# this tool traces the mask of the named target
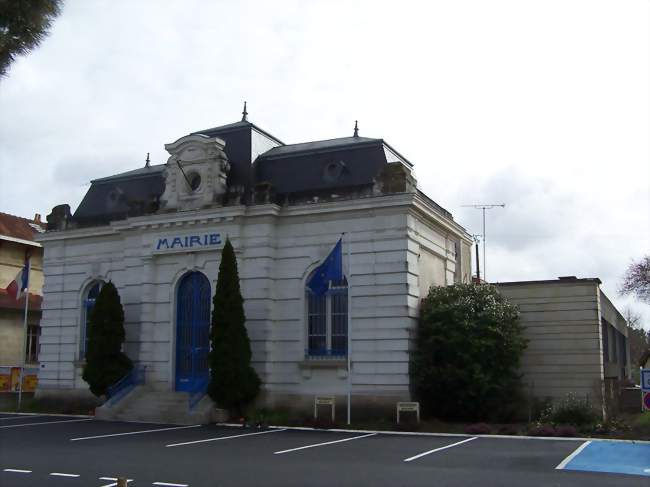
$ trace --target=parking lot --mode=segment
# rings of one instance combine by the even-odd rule
[[[130,479],[129,485],[178,487],[183,486],[357,486],[361,485],[394,486],[444,485],[451,486],[481,485],[486,486],[514,485],[543,486],[553,485],[626,486],[650,485],[650,444],[625,442],[588,442],[580,440],[472,437],[461,435],[439,436],[364,432],[318,431],[277,428],[258,430],[215,425],[195,425],[187,426],[97,421],[86,417],[0,414],[0,486],[114,486],[119,475]],[[608,461],[612,466],[610,473],[593,471]]]

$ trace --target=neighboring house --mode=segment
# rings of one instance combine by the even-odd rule
[[[605,412],[616,408],[620,388],[631,375],[627,322],[600,288],[601,281],[597,278],[579,278],[568,276],[553,280],[529,281],[496,283],[502,294],[519,307],[525,337],[530,341],[522,359],[523,380],[529,395],[540,398],[551,398],[556,402],[572,392],[582,398],[586,397]]]
[[[41,244],[34,241],[35,236],[45,231],[45,225],[41,223],[39,214],[32,220],[0,212],[0,366],[21,366],[25,357],[27,364],[38,364],[38,359],[43,279],[42,266],[43,250]],[[28,257],[30,258],[31,266],[29,284],[28,323],[25,356],[23,358],[24,320],[25,298],[15,299],[6,289],[21,271]]]
[[[87,316],[102,285],[111,279],[119,291],[125,314],[125,352],[139,365],[147,365],[146,384],[156,391],[197,392],[207,376],[208,331],[211,307],[223,243],[228,236],[236,250],[254,365],[263,383],[260,400],[263,404],[311,411],[315,394],[337,395],[337,405],[343,406],[347,390],[347,354],[351,353],[353,402],[392,411],[397,400],[409,400],[409,353],[417,321],[419,301],[431,286],[470,281],[472,239],[448,212],[417,189],[412,164],[382,139],[355,136],[287,145],[245,119],[239,122],[193,133],[165,146],[170,155],[166,164],[151,165],[95,180],[73,215],[67,205],[56,206],[48,217],[48,232],[38,237],[45,250],[45,291],[39,396],[88,395],[88,387],[81,377],[85,356]],[[321,297],[311,295],[305,284],[343,233],[344,278]],[[347,348],[349,298],[352,319],[351,352]]]

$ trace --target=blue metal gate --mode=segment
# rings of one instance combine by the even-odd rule
[[[209,371],[208,364],[210,316],[210,284],[205,275],[199,272],[191,272],[184,276],[179,285],[177,295],[176,353],[176,367],[175,390],[193,392],[202,384],[206,383]]]

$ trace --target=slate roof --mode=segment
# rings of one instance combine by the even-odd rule
[[[165,164],[159,164],[128,171],[105,177],[95,179],[91,181],[92,183],[97,182],[102,182],[120,179],[129,178],[135,178],[141,176],[146,177],[154,175],[156,173],[162,173],[165,168]]]
[[[304,193],[312,191],[321,191],[372,185],[375,178],[386,161],[382,140],[357,137],[347,137],[272,148],[260,156],[255,163],[254,173],[256,182],[269,182],[276,193]]]
[[[45,231],[45,224],[36,222],[32,220],[0,212],[0,236],[22,239],[23,240],[33,241],[36,234]]]
[[[113,220],[123,219],[129,216],[136,216],[153,212],[157,210],[158,198],[164,193],[165,183],[162,175],[165,165],[161,164],[125,172],[111,176],[93,180],[91,186],[73,216],[73,220],[82,225],[105,224]]]
[[[233,123],[193,132],[189,135],[206,135],[210,137],[222,135],[231,132],[240,131],[243,129],[248,129],[252,128],[272,139],[278,143],[284,145],[282,141],[268,132],[254,124],[248,121],[241,121]]]
[[[226,144],[224,149],[230,164],[227,187],[245,187],[244,203],[250,203],[255,186],[259,183],[270,183],[274,201],[281,202],[291,194],[291,201],[302,201],[317,196],[342,195],[360,190],[364,194],[370,192],[377,176],[387,163],[400,160],[410,168],[412,164],[380,138],[346,137],[286,145],[278,139],[249,121],[241,121],[194,132],[190,135],[199,134],[222,139]],[[160,197],[165,189],[163,174],[165,164],[136,169],[118,174],[93,180],[90,188],[72,217],[72,222],[80,226],[90,226],[106,224],[112,221],[152,213],[158,210]],[[265,137],[270,145],[281,144],[259,155],[254,152]],[[451,214],[440,208],[443,213],[451,218]]]
[[[306,153],[316,153],[364,146],[369,145],[375,145],[382,142],[382,139],[359,137],[346,137],[317,141],[293,144],[276,147],[264,153],[263,157],[267,159],[271,158],[293,156]]]

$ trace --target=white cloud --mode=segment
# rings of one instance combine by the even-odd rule
[[[288,143],[351,135],[355,118],[359,120],[362,136],[384,137],[415,164],[420,186],[473,233],[480,233],[480,212],[460,206],[472,203],[506,203],[506,209],[490,210],[488,224],[488,277],[501,279],[548,278],[569,274],[601,277],[611,298],[627,263],[650,250],[649,87],[648,3],[640,0],[612,1],[481,2],[293,1],[153,1],[121,2],[68,0],[52,31],[40,48],[16,62],[0,85],[0,169],[3,179],[0,210],[22,215],[47,214],[52,206],[66,201],[74,208],[83,196],[87,180],[141,166],[148,151],[156,164],[167,160],[163,145],[188,132],[238,120],[243,100],[249,100],[250,119]],[[650,311],[643,306],[645,321],[650,327]]]

